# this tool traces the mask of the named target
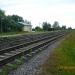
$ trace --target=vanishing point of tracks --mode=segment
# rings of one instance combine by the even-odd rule
[[[65,32],[59,32],[53,35],[50,35],[49,37],[49,35],[40,39],[39,39],[25,43],[11,47],[3,49],[0,50],[0,66],[2,66],[20,57],[24,55],[27,56],[29,56],[36,53],[41,50],[41,48],[45,47],[51,42],[52,42],[65,35]]]

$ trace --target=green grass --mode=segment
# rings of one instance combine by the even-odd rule
[[[43,67],[43,69],[40,75],[75,75],[75,32],[74,31],[67,36],[65,38],[61,43],[54,51],[52,55],[51,55],[47,61],[43,66],[42,69]]]
[[[20,34],[24,34],[29,32],[20,31],[22,32],[5,32],[1,33],[0,31],[0,36],[3,35],[11,35]]]
[[[36,32],[28,32],[22,31],[20,32],[11,32],[1,33],[0,31],[0,37],[3,36],[9,36],[9,37],[18,35],[22,35],[33,34],[39,34],[44,33],[48,33],[48,31]]]

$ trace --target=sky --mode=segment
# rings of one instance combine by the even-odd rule
[[[43,22],[47,22],[51,24],[55,23],[54,22],[54,21],[58,21],[60,26],[65,25],[68,27],[72,26],[70,27],[75,28],[75,0],[0,0],[0,9],[1,9],[5,11],[6,15],[13,15],[13,14],[21,16],[25,19],[24,20],[26,19],[32,23],[33,27],[39,26],[41,27]]]

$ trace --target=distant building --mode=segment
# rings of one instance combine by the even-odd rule
[[[23,25],[22,28],[23,31],[26,31],[31,32],[32,30],[32,26],[30,22],[17,22],[22,25]]]

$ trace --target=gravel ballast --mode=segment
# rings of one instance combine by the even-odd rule
[[[20,66],[15,70],[10,72],[8,75],[37,75],[41,70],[41,65],[44,64],[53,50],[55,48],[59,45],[57,44],[60,44],[60,40],[56,42],[51,44],[52,45],[50,45],[44,50],[35,55],[35,56],[26,62],[24,64]]]

